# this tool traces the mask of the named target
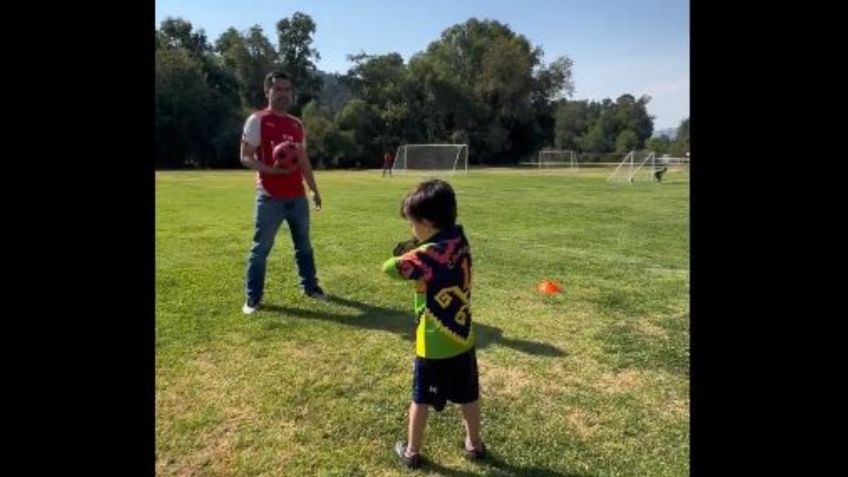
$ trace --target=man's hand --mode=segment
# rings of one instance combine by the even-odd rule
[[[320,211],[322,208],[322,200],[320,194],[317,192],[313,192],[313,198],[314,206],[316,211]]]
[[[289,168],[278,166],[276,162],[274,166],[268,166],[269,168],[267,173],[273,175],[289,175],[295,171],[296,167],[287,167]]]

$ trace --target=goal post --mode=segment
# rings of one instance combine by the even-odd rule
[[[613,181],[619,182],[628,181],[635,167],[634,162],[635,151],[630,151],[620,162],[613,172],[608,176],[607,180],[608,182]]]
[[[439,172],[454,174],[459,172],[467,175],[468,167],[468,144],[405,144],[398,147],[392,172],[405,172],[416,171]]]
[[[647,182],[656,180],[656,173],[662,169],[668,169],[668,161],[661,158],[657,158],[653,151],[630,151],[607,179],[607,181],[626,182]]]
[[[537,162],[540,169],[546,168],[561,167],[575,170],[579,169],[579,163],[576,155],[573,150],[539,150]]]

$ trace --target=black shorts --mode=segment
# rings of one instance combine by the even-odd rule
[[[479,379],[475,348],[456,356],[444,359],[429,359],[416,357],[414,361],[414,370],[412,399],[415,404],[429,404],[437,411],[443,411],[448,400],[457,404],[464,404],[476,401],[479,397]]]

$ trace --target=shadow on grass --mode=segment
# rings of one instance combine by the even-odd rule
[[[334,322],[344,325],[389,332],[400,335],[408,341],[415,341],[415,325],[410,312],[399,309],[381,307],[332,295],[327,295],[327,302],[357,310],[361,313],[355,316],[336,313],[269,304],[263,306],[262,310],[302,318]],[[558,357],[567,356],[566,352],[549,344],[504,337],[501,329],[475,321],[477,336],[476,348],[483,349],[492,344],[499,344],[527,354],[542,356]]]
[[[493,455],[491,455],[483,461],[477,464],[479,471],[468,471],[448,468],[441,465],[426,458],[423,469],[434,472],[446,477],[511,477],[515,476],[528,477],[593,477],[592,475],[580,473],[564,473],[549,469],[538,467],[522,467],[509,464]]]

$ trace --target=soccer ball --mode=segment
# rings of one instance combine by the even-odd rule
[[[288,168],[294,167],[297,163],[298,159],[297,148],[297,143],[286,141],[275,146],[273,150],[272,156],[277,167]]]

